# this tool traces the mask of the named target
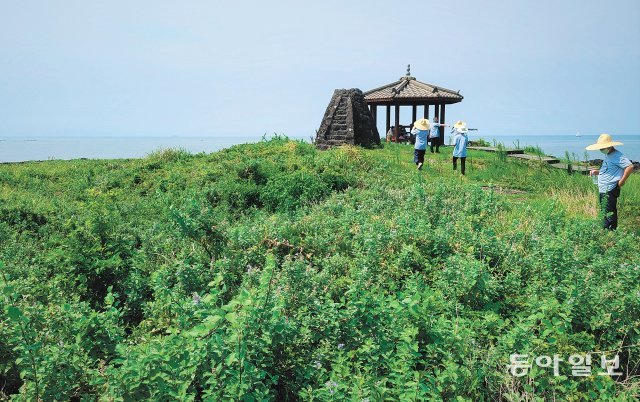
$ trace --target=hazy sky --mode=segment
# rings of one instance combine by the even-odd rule
[[[113,1],[0,0],[0,136],[107,135],[249,136],[275,132],[308,138],[318,127],[335,88],[357,88],[367,90],[389,83],[404,75],[407,63],[418,80],[461,91],[463,102],[447,107],[447,121],[462,119],[485,134],[611,133],[640,135],[640,0],[524,1],[376,1],[323,0],[319,1]],[[411,112],[408,107],[401,114],[401,122],[410,124]]]

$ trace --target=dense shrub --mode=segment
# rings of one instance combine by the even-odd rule
[[[298,170],[289,173],[285,173],[269,179],[261,193],[261,199],[265,206],[271,211],[293,211],[301,206],[320,201],[327,197],[331,190],[331,184],[322,180],[322,177],[313,172]]]
[[[191,155],[178,151],[162,151],[140,160],[47,162],[40,165],[0,166],[0,398],[55,400],[547,400],[630,400],[637,399],[640,333],[640,249],[635,222],[637,176],[631,178],[620,201],[621,229],[614,233],[601,231],[597,216],[568,208],[563,199],[549,198],[549,188],[582,189],[589,179],[534,170],[507,160],[498,164],[492,156],[474,155],[468,178],[450,173],[448,155],[435,155],[422,173],[412,167],[410,149],[393,144],[380,151],[346,147],[320,153],[308,144],[278,139],[233,147],[211,155]],[[550,370],[534,367],[526,377],[512,377],[507,368],[511,353],[567,356],[594,351],[593,373],[599,372],[599,352],[618,353],[623,376],[573,377],[565,363],[558,377]],[[508,186],[528,189],[512,195],[499,190]]]

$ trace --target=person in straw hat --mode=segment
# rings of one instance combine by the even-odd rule
[[[412,131],[410,132],[415,136],[414,155],[414,163],[416,163],[418,170],[421,170],[424,163],[424,156],[426,151],[427,143],[427,138],[429,131],[430,127],[430,123],[428,119],[423,119],[418,120],[414,122]]]
[[[452,160],[453,164],[453,170],[457,170],[457,160],[460,159],[461,165],[461,174],[465,176],[465,165],[467,153],[467,149],[468,139],[467,135],[468,129],[466,123],[462,121],[458,121],[452,126],[452,131],[455,133],[454,138],[454,147]]]
[[[439,127],[448,127],[448,125],[438,123],[438,117],[434,115],[433,122],[431,125],[429,137],[430,143],[430,152],[434,154],[434,145],[436,148],[435,152],[439,154],[440,136],[440,131]]]
[[[604,214],[603,228],[611,230],[616,230],[618,221],[617,212],[617,200],[620,194],[620,189],[625,183],[627,179],[634,169],[632,162],[619,151],[613,147],[617,145],[624,145],[620,142],[614,141],[609,134],[601,134],[596,143],[586,147],[587,150],[600,150],[604,155],[603,163],[599,169],[589,171],[590,176],[597,175],[597,183],[599,191],[599,201]]]

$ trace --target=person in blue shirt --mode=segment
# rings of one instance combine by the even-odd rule
[[[587,150],[599,150],[605,155],[600,169],[590,170],[589,175],[598,175],[597,182],[599,193],[599,202],[604,214],[603,229],[615,230],[618,224],[617,207],[617,200],[620,194],[620,189],[625,183],[627,179],[634,169],[632,162],[619,151],[613,147],[617,145],[624,145],[620,142],[614,141],[609,134],[601,134],[596,143],[586,147]]]
[[[424,157],[426,150],[428,132],[429,134],[430,123],[428,119],[420,119],[414,122],[413,128],[411,132],[415,137],[414,154],[414,163],[416,163],[418,171],[422,169],[424,162]]]
[[[434,154],[434,145],[436,148],[435,152],[439,154],[440,136],[440,127],[447,127],[447,125],[438,123],[438,118],[435,116],[431,125],[431,130],[429,135],[430,145],[430,152]]]
[[[467,149],[468,139],[467,135],[468,129],[466,123],[462,121],[457,121],[452,128],[452,132],[455,132],[454,138],[453,163],[453,170],[457,170],[457,160],[460,159],[461,165],[461,171],[462,175],[465,175],[465,165],[467,153]]]

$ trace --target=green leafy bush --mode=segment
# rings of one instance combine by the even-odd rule
[[[393,144],[373,151],[346,146],[321,153],[309,145],[279,137],[206,155],[168,151],[129,161],[74,161],[0,166],[0,360],[0,398],[18,400],[467,400],[632,400],[637,399],[640,333],[640,249],[637,212],[640,208],[639,177],[631,176],[620,200],[621,227],[616,233],[604,232],[596,214],[573,208],[572,199],[552,196],[561,187],[573,194],[590,194],[589,178],[530,167],[505,157],[469,152],[476,167],[463,178],[451,171],[449,155],[434,155],[423,171],[415,171],[409,147]],[[524,377],[513,377],[508,370],[510,354],[559,355],[594,352],[594,373],[599,370],[598,352],[619,353],[622,376],[573,377],[565,364],[560,375],[536,366]]]
[[[315,202],[320,202],[330,194],[332,183],[327,183],[322,177],[315,173],[302,170],[284,173],[269,179],[264,188],[260,194],[260,198],[265,206],[271,211],[292,211]]]

